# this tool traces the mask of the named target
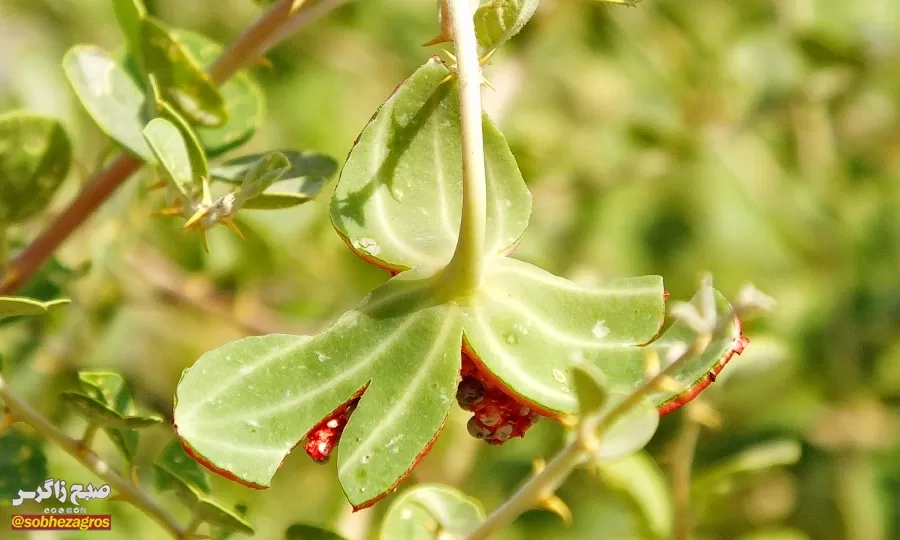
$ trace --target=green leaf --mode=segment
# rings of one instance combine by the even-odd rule
[[[56,119],[20,111],[0,115],[0,224],[9,225],[29,219],[45,208],[68,173],[72,157],[71,142],[64,128]]]
[[[194,182],[194,188],[199,191],[202,190],[202,179],[209,178],[208,161],[204,150],[197,136],[195,129],[168,103],[163,100],[158,95],[157,100],[157,105],[161,117],[166,119],[173,123],[180,131],[186,146],[193,172]],[[155,79],[152,75],[149,80],[154,89],[154,94],[156,94],[156,87]]]
[[[0,501],[7,503],[17,498],[19,490],[34,491],[37,485],[42,485],[48,477],[47,464],[47,459],[43,449],[41,439],[28,428],[20,425],[13,425],[6,428],[0,435]]]
[[[666,477],[652,458],[643,451],[613,462],[600,464],[594,468],[606,484],[627,494],[635,504],[643,517],[648,530],[654,538],[665,539],[670,537],[674,517],[673,504]]]
[[[197,134],[208,155],[214,157],[239,146],[251,138],[262,124],[264,117],[264,100],[263,93],[259,86],[249,74],[242,71],[230,78],[219,90],[228,114],[228,121],[219,128],[197,128]],[[208,67],[223,51],[222,45],[200,34],[184,30],[172,30],[171,34],[199,64]]]
[[[402,539],[407,540],[438,540],[446,538],[462,538],[476,528],[484,518],[484,511],[478,501],[451,487],[435,484],[422,484],[408,490],[399,496],[391,505],[382,523],[380,534],[382,540]]]
[[[202,521],[209,523],[225,530],[237,532],[248,535],[254,535],[254,530],[249,522],[242,516],[237,511],[226,508],[219,502],[207,497],[200,497],[196,506],[195,510]]]
[[[106,428],[105,432],[115,447],[119,450],[129,463],[134,463],[139,437],[138,432],[128,429],[118,429]]]
[[[198,61],[193,58],[180,43],[161,22],[151,17],[147,17],[142,20],[141,33],[143,56],[147,71],[155,77],[166,100],[191,123],[209,127],[218,127],[224,125],[228,119],[228,114],[223,97]]]
[[[179,441],[175,439],[167,446],[154,462],[154,466],[157,472],[156,484],[158,491],[165,491],[169,489],[177,489],[182,486],[189,489],[198,494],[204,494],[209,493],[210,489],[207,476],[204,468],[186,453]]]
[[[130,392],[122,377],[118,373],[93,371],[81,371],[79,377],[84,394],[66,392],[61,395],[63,401],[71,410],[84,417],[93,424],[102,427],[112,442],[129,462],[133,461],[137,447],[139,436],[135,430],[160,424],[164,419],[155,415],[138,415]]]
[[[185,372],[179,385],[174,415],[177,433],[207,463],[253,486],[267,486],[284,458],[317,423],[364,390],[363,395],[344,430],[338,460],[338,475],[349,499],[357,508],[373,503],[410,470],[443,424],[453,401],[460,364],[462,312],[453,304],[436,304],[430,297],[431,278],[413,271],[397,276],[371,293],[362,306],[343,315],[330,329],[314,337],[275,335],[242,339],[209,352]]]
[[[715,490],[717,484],[725,481],[731,476],[761,472],[778,466],[790,466],[795,464],[800,460],[802,449],[801,445],[798,441],[790,440],[764,442],[753,446],[722,462],[695,474],[692,490]]]
[[[401,270],[417,266],[439,267],[449,260],[455,248],[460,223],[462,192],[461,146],[458,85],[450,81],[442,83],[450,72],[439,60],[431,59],[400,86],[365,128],[342,170],[331,204],[331,217],[336,230],[361,257],[385,268]],[[486,247],[490,253],[501,254],[513,247],[526,228],[531,211],[531,198],[504,137],[485,114],[483,124],[488,203]]]
[[[132,58],[135,58],[139,67],[143,70],[144,61],[143,59],[141,34],[142,20],[147,16],[147,12],[141,0],[113,0],[112,2],[115,15],[126,41],[128,50]]]
[[[70,302],[66,299],[62,299],[45,302],[38,301],[30,298],[18,297],[4,297],[0,296],[0,319],[17,316],[31,316],[44,315],[50,312],[52,309]]]
[[[346,540],[343,536],[329,530],[312,525],[302,524],[292,524],[285,532],[284,540]]]
[[[312,196],[302,193],[276,192],[265,192],[243,204],[242,208],[246,210],[252,209],[265,210],[272,210],[283,209],[293,207],[313,200]]]
[[[144,131],[144,136],[160,166],[168,178],[186,200],[193,200],[197,187],[194,180],[194,176],[191,162],[183,136],[178,127],[168,120],[160,117],[150,121]]]
[[[237,207],[241,207],[245,202],[258,196],[280,178],[291,168],[291,164],[283,154],[276,152],[271,152],[260,158],[254,165],[250,167],[241,183],[241,188],[237,195],[235,203]]]
[[[129,152],[145,161],[153,162],[153,156],[142,135],[142,110],[144,102],[144,94],[130,77],[113,59],[110,55],[98,47],[90,45],[79,45],[70,49],[63,58],[63,68],[79,100],[103,132]]]
[[[665,390],[654,393],[653,398],[663,413],[676,409],[701,391],[712,382],[734,353],[742,352],[745,342],[741,332],[741,325],[735,317],[734,323],[729,325],[724,332],[714,338],[701,355],[687,361],[673,376],[684,389],[680,391]],[[671,349],[682,344],[691,344],[695,339],[697,334],[690,326],[683,322],[677,320],[662,336],[651,345],[663,360]],[[715,296],[717,317],[723,317],[731,313],[731,305],[717,290]],[[702,309],[702,289],[690,301],[697,309]]]
[[[650,276],[612,280],[595,287],[583,287],[516,259],[494,257],[487,261],[483,286],[471,304],[465,332],[467,342],[481,362],[498,378],[518,395],[558,414],[575,414],[578,410],[570,369],[573,363],[596,366],[604,374],[611,390],[636,388],[642,381],[644,358],[640,345],[649,342],[658,332],[664,317],[663,283],[659,276]]]
[[[600,435],[599,445],[591,457],[593,463],[602,463],[616,460],[634,453],[643,448],[651,440],[659,425],[659,414],[653,402],[649,399],[641,399],[637,405],[604,429]],[[612,393],[609,401],[603,409],[610,410],[627,397],[628,393]]]
[[[481,51],[485,52],[495,49],[517,34],[532,17],[538,5],[539,0],[490,0],[475,11],[474,18],[476,37]]]
[[[314,195],[333,176],[337,169],[337,164],[333,158],[319,153],[303,151],[285,150],[278,150],[277,152],[284,155],[290,161],[290,167],[278,181],[282,182],[296,180],[303,180],[300,191]],[[251,154],[232,159],[214,168],[211,172],[212,178],[219,181],[240,185],[251,168],[262,158],[268,154]]]
[[[579,403],[579,415],[582,417],[593,413],[601,409],[606,402],[609,396],[606,378],[602,371],[596,366],[585,364],[576,363],[572,369],[574,386]]]
[[[77,392],[62,392],[60,397],[64,404],[73,412],[83,417],[92,424],[103,427],[118,428],[125,428],[124,420],[121,415],[106,405],[91,397]]]

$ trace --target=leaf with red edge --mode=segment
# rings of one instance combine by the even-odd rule
[[[488,243],[482,284],[464,298],[449,291],[442,271],[455,246],[459,221],[461,185],[458,103],[456,84],[445,80],[448,70],[432,59],[400,86],[367,126],[345,164],[330,210],[336,230],[362,258],[398,273],[323,332],[314,336],[271,335],[241,339],[207,353],[185,372],[178,386],[174,416],[176,430],[188,452],[210,469],[251,487],[267,487],[286,456],[300,443],[316,461],[325,461],[336,449],[339,481],[356,509],[368,507],[396,487],[429,449],[445,420],[454,397],[473,414],[469,431],[495,445],[523,435],[538,415],[560,418],[578,413],[571,368],[574,361],[602,372],[612,391],[624,393],[644,382],[646,346],[659,334],[664,320],[666,294],[660,276],[613,279],[594,287],[581,286],[505,255],[526,228],[532,201],[502,135],[485,120],[485,150],[488,181]],[[689,387],[722,361],[719,349],[689,363],[675,379]],[[673,338],[685,338],[684,328],[675,324],[659,347],[671,347]],[[667,404],[685,397],[678,393],[654,396],[652,405]]]
[[[407,79],[383,105],[362,132],[341,172],[331,204],[331,218],[336,230],[360,257],[381,267],[395,271],[416,267],[438,268],[448,261],[455,248],[459,228],[462,196],[461,135],[458,86],[455,80],[445,80],[450,73],[438,58],[432,58]],[[484,148],[488,198],[487,217],[487,249],[489,253],[504,254],[514,247],[527,226],[531,211],[531,197],[505,139],[490,119],[483,115]]]

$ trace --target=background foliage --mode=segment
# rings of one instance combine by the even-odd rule
[[[722,428],[701,430],[694,464],[698,538],[886,539],[900,536],[900,193],[900,5],[892,0],[744,0],[647,0],[634,9],[584,1],[544,0],[531,23],[491,61],[486,105],[505,133],[534,196],[534,217],[518,256],[558,274],[588,282],[601,276],[662,274],[674,299],[690,297],[701,271],[710,271],[727,297],[748,279],[779,301],[776,311],[744,329],[753,342],[703,397],[720,413]],[[79,388],[78,369],[112,369],[124,374],[140,406],[167,416],[180,371],[204,352],[249,332],[315,331],[352,306],[387,275],[357,259],[333,231],[328,219],[329,184],[314,203],[276,212],[245,211],[238,217],[246,242],[221,227],[210,230],[208,255],[197,235],[178,234],[179,221],[151,216],[162,205],[160,195],[146,191],[153,178],[144,171],[103,207],[23,293],[45,300],[63,294],[74,302],[46,318],[2,324],[0,345],[10,385],[73,433],[85,423],[61,405],[57,393]],[[266,94],[265,124],[240,154],[283,147],[316,150],[342,159],[371,114],[397,84],[437,50],[420,47],[438,31],[433,1],[388,0],[344,5],[268,54],[271,65],[254,69]],[[61,118],[72,138],[76,162],[45,216],[66,204],[93,168],[106,142],[70,91],[59,63],[68,46],[88,41],[116,51],[122,42],[108,1],[5,0],[0,6],[0,112],[19,107]],[[559,492],[575,514],[568,530],[551,513],[532,511],[502,533],[501,538],[651,538],[665,520],[668,494],[656,478],[684,424],[684,413],[667,416],[644,457],[594,474],[586,470],[574,474]],[[352,516],[331,470],[295,451],[266,492],[258,492],[212,477],[213,492],[231,504],[244,503],[260,538],[280,538],[285,527],[299,521],[330,526],[352,539],[372,536],[391,502]],[[531,471],[531,457],[552,455],[565,437],[561,427],[543,421],[524,438],[495,449],[469,438],[461,414],[453,415],[437,445],[403,487],[426,481],[453,485],[493,508]],[[167,22],[227,42],[260,11],[251,0],[206,2],[147,1],[149,12]],[[120,504],[93,502],[90,510],[111,514],[120,537],[155,539],[158,531],[136,512]],[[94,481],[73,459],[48,446],[48,470],[70,483]],[[153,457],[167,445],[172,431],[163,424],[142,440],[138,453]],[[44,221],[37,219],[11,230],[22,243],[34,237]],[[789,451],[771,441],[799,441],[799,459]]]

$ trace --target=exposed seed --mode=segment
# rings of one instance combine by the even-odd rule
[[[474,405],[478,403],[484,398],[485,390],[481,382],[472,377],[464,377],[457,388],[456,398],[461,408],[468,410]]]
[[[467,430],[471,436],[477,439],[483,439],[491,435],[491,431],[477,423],[475,417],[469,419],[467,426]]]
[[[489,412],[485,412],[478,418],[483,425],[491,427],[495,426],[499,424],[501,420],[501,415],[497,412],[493,410],[488,409]]]
[[[504,442],[508,440],[511,436],[513,431],[513,425],[504,425],[496,430],[495,436],[499,441]]]

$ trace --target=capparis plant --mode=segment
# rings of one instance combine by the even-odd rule
[[[628,401],[629,420],[640,426],[642,416],[653,428],[626,430],[627,449],[638,450],[651,436],[659,413],[676,409],[712,381],[732,353],[741,352],[745,342],[731,307],[708,286],[696,298],[708,325],[689,319],[662,332],[667,297],[661,276],[614,279],[593,287],[579,285],[510,256],[527,228],[532,199],[503,134],[480,109],[481,62],[523,27],[538,2],[493,0],[472,12],[468,0],[441,3],[442,37],[455,43],[455,55],[430,58],[395,90],[362,131],[343,167],[331,202],[331,219],[336,231],[356,255],[394,275],[324,331],[314,336],[277,334],[244,338],[208,352],[183,374],[177,390],[173,423],[186,449],[208,467],[249,486],[267,487],[286,456],[300,443],[314,460],[323,461],[337,448],[338,479],[355,509],[366,508],[397,487],[432,445],[455,402],[473,414],[468,427],[472,436],[496,445],[521,436],[539,417],[578,423],[577,369],[609,393],[611,402]],[[655,356],[674,366],[667,384],[634,393],[646,384],[648,358]],[[717,330],[699,350],[674,364],[697,334]],[[622,445],[616,436],[598,444]]]
[[[343,166],[330,201],[331,225],[353,253],[392,276],[321,332],[313,335],[271,334],[242,338],[203,354],[178,381],[172,421],[176,437],[149,461],[138,450],[144,433],[165,428],[164,417],[139,408],[122,374],[101,370],[80,370],[74,388],[60,393],[61,404],[86,424],[80,437],[71,437],[26,403],[0,377],[0,397],[6,406],[0,454],[18,456],[4,462],[0,498],[10,501],[48,473],[38,434],[54,442],[175,538],[195,538],[204,525],[219,538],[254,532],[243,503],[233,506],[214,498],[207,469],[247,486],[267,488],[287,455],[300,444],[313,460],[324,463],[336,454],[338,480],[354,511],[370,507],[399,487],[435,442],[455,405],[467,412],[469,435],[495,447],[525,436],[538,421],[562,422],[570,433],[565,447],[549,462],[536,461],[535,473],[500,507],[487,514],[478,501],[449,486],[422,483],[398,495],[380,523],[381,538],[486,538],[530,508],[542,507],[571,522],[571,512],[554,491],[573,469],[587,464],[611,484],[647,470],[638,451],[653,437],[661,416],[687,404],[716,379],[725,364],[748,344],[738,316],[772,302],[749,285],[732,306],[706,279],[690,301],[670,302],[661,276],[618,278],[590,286],[570,281],[512,256],[532,218],[532,197],[504,135],[481,108],[482,66],[533,17],[538,0],[440,0],[435,7],[440,34],[426,44],[452,43],[454,51],[430,57],[393,91],[361,132]],[[111,53],[93,45],[76,45],[63,57],[62,68],[81,104],[119,153],[113,160],[101,159],[92,179],[46,232],[8,260],[8,230],[46,211],[72,165],[72,143],[58,120],[20,110],[0,115],[0,292],[35,291],[32,296],[0,296],[0,319],[58,316],[60,283],[39,267],[74,229],[136,170],[145,165],[152,179],[148,196],[159,214],[180,217],[182,230],[205,232],[219,223],[243,237],[239,224],[241,211],[285,209],[312,201],[338,169],[332,157],[306,149],[283,149],[220,159],[250,140],[264,120],[263,93],[245,70],[307,15],[302,0],[275,2],[243,36],[227,48],[198,33],[171,27],[150,15],[140,0],[112,0],[125,45]],[[190,511],[183,524],[144,491],[149,483]],[[93,440],[102,431],[124,465],[117,471],[96,451]],[[307,523],[287,528],[285,538],[341,538]],[[668,524],[650,519],[654,536],[666,536]],[[80,274],[52,260],[68,280]]]

